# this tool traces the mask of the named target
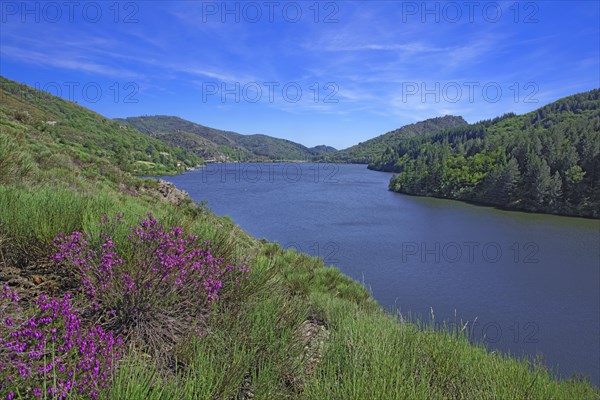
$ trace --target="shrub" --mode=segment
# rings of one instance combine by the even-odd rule
[[[67,268],[71,266],[79,278],[84,296],[88,299],[91,308],[86,312],[104,328],[117,332],[157,356],[169,352],[178,341],[196,331],[202,333],[205,327],[203,322],[210,311],[211,304],[218,300],[225,286],[237,284],[249,269],[245,266],[235,266],[213,255],[212,244],[192,235],[186,236],[180,227],[167,229],[149,214],[133,227],[124,244],[119,242],[120,257],[113,241],[113,236],[118,233],[124,223],[121,213],[112,218],[104,217],[98,234],[94,237],[78,232],[65,236],[61,235],[55,240],[58,251],[54,258]]]
[[[32,311],[22,310],[19,303],[19,296],[6,285],[0,297],[0,395],[11,400],[13,396],[66,398],[76,393],[96,399],[100,390],[108,386],[116,362],[120,357],[121,340],[97,326],[88,328],[84,327],[78,311],[73,308],[68,294],[61,299],[53,299],[42,295],[35,301]]]

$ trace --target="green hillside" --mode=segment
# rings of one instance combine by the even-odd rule
[[[226,218],[220,218],[162,182],[132,176],[153,152],[148,143],[178,161],[171,149],[133,129],[123,130],[119,125],[86,109],[4,79],[0,104],[0,309],[0,398],[136,399],[506,399],[599,399],[600,391],[579,376],[560,381],[537,361],[521,360],[486,350],[483,345],[471,345],[465,332],[433,330],[436,324],[416,324],[383,312],[364,287],[318,259],[252,237]],[[170,157],[168,163],[154,163],[154,168],[176,172]],[[126,156],[109,148],[114,143],[130,152]]]
[[[415,136],[419,136],[438,132],[445,129],[450,128],[467,125],[467,123],[462,117],[452,116],[444,116],[430,119],[405,126],[348,148],[324,157],[326,161],[333,162],[368,164],[383,153],[389,147],[396,147],[406,139]]]
[[[513,209],[599,218],[600,210],[600,89],[567,97],[529,113],[519,116],[511,114],[475,124],[448,130],[441,133],[415,137],[389,148],[369,165],[371,169],[399,172],[390,182],[390,189],[398,192],[473,201]]]
[[[92,164],[96,165],[108,162],[123,171],[139,174],[155,175],[176,173],[201,164],[203,160],[187,150],[169,147],[159,140],[151,138],[130,127],[124,127],[115,122],[76,104],[0,77],[1,97],[0,115],[2,120],[2,132],[5,140],[21,149],[26,146],[32,158],[30,166],[35,172],[42,173],[52,168],[64,169],[68,167],[66,160],[60,160],[68,155],[75,163]],[[0,158],[5,160],[15,154],[7,154]],[[57,148],[61,149],[59,154],[55,153]]]
[[[130,125],[142,132],[157,138],[172,146],[183,147],[206,159],[218,161],[237,161],[304,160],[312,160],[324,153],[336,150],[326,146],[318,146],[314,148],[308,148],[302,145],[291,141],[258,134],[252,135],[244,135],[234,132],[214,129],[176,117],[168,116],[143,116],[118,119],[119,122]]]

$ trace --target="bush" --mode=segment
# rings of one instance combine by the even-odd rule
[[[114,338],[112,333],[106,332],[100,327],[84,328],[79,312],[72,308],[69,294],[60,299],[52,299],[42,295],[36,300],[32,311],[22,310],[19,303],[19,297],[16,292],[5,286],[0,298],[0,397],[11,399],[16,395],[20,397],[45,397],[65,398],[76,393],[93,398],[97,397],[100,390],[108,386],[116,362],[121,356],[120,350],[121,340]]]
[[[180,227],[167,229],[149,214],[133,227],[124,244],[120,242],[121,256],[117,252],[113,238],[121,230],[124,223],[121,213],[112,218],[104,217],[99,232],[95,237],[78,232],[65,236],[61,235],[56,239],[57,253],[53,258],[74,272],[80,281],[83,294],[90,305],[88,313],[106,329],[110,329],[140,345],[147,351],[157,356],[169,353],[177,342],[195,331],[202,334],[205,328],[204,321],[210,311],[211,303],[218,301],[223,288],[228,285],[236,285],[249,269],[244,266],[234,266],[223,259],[214,257],[211,243],[202,240],[197,236],[186,236]]]

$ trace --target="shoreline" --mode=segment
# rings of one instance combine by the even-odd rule
[[[381,304],[369,289],[369,296],[384,313],[390,317],[395,318],[397,323],[406,323],[418,325],[422,331],[428,329],[430,323],[434,323],[436,327],[434,330],[437,334],[443,334],[448,332],[443,327],[446,322],[453,322],[449,319],[438,321],[427,321],[427,315],[407,316],[403,314],[399,317],[398,310],[394,310]],[[536,356],[523,354],[519,355],[513,354],[509,351],[494,347],[492,343],[487,343],[483,337],[475,337],[467,332],[467,337],[470,344],[473,348],[484,346],[489,353],[498,352],[504,356],[512,360],[527,360],[532,362]],[[481,204],[473,204],[466,201],[428,196],[411,195],[397,192],[393,192],[402,195],[406,195],[412,197],[449,201],[456,201],[468,206],[474,206],[486,209],[494,209],[498,211],[509,212],[514,215],[514,210],[505,210]],[[571,375],[558,372],[559,364],[544,364],[547,369],[556,373],[555,378],[561,382],[565,382],[570,379]],[[264,238],[259,238],[250,233],[229,216],[224,216],[228,219],[241,230],[254,239],[262,242],[266,240],[266,244],[271,245],[279,245],[279,242],[267,240]],[[167,181],[168,184],[173,185],[176,191],[182,192],[199,207],[203,207],[186,191],[179,188],[173,183]],[[565,218],[561,215],[516,211],[526,215],[547,217],[548,216]],[[332,265],[346,278],[364,287],[363,283],[353,278],[346,273],[342,271],[338,265]],[[297,253],[311,257],[315,255],[301,250]],[[600,386],[590,382],[592,386],[600,388]],[[590,218],[579,218],[588,222]],[[567,217],[572,221],[577,217]],[[223,216],[216,216],[222,219]],[[326,268],[330,267],[325,265]]]
[[[596,221],[600,222],[600,216],[596,217],[592,216],[567,214],[568,213],[556,213],[540,211],[534,211],[518,208],[498,205],[475,200],[453,198],[440,196],[415,194],[388,189],[388,191],[402,195],[414,197],[444,200],[455,201],[474,206],[494,209],[500,211],[521,213],[531,215],[543,215]],[[160,175],[164,177],[169,176],[175,176],[182,175],[183,173],[196,171],[214,164],[239,164],[244,163],[257,164],[261,163],[270,164],[286,163],[295,164],[308,164],[306,163],[323,164],[350,165],[363,165],[368,166],[368,164],[358,163],[344,163],[336,162],[314,161],[292,160],[276,160],[264,161],[256,160],[254,161],[238,161],[216,162],[207,163],[181,172],[170,175]],[[370,171],[391,174],[398,174],[395,172],[383,171],[367,168]],[[158,177],[152,176],[137,176],[140,178],[145,178],[158,179]]]

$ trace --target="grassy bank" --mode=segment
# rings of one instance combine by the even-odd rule
[[[162,197],[155,181],[136,179],[98,154],[88,160],[83,146],[80,153],[62,142],[63,136],[40,128],[39,121],[22,122],[12,103],[0,103],[3,129],[0,139],[0,231],[0,283],[19,292],[23,305],[18,314],[10,314],[10,299],[2,297],[0,327],[0,397],[34,398],[33,385],[43,387],[42,397],[61,397],[61,392],[50,394],[63,383],[58,380],[71,369],[85,377],[86,369],[77,367],[83,353],[65,352],[55,345],[34,357],[47,372],[34,371],[26,380],[21,378],[15,363],[23,355],[8,344],[15,326],[35,314],[40,294],[63,300],[68,293],[74,308],[80,308],[81,332],[100,326],[107,333],[120,338],[118,361],[112,361],[106,386],[95,385],[90,392],[80,393],[77,387],[65,392],[65,399],[94,397],[112,399],[522,399],[599,399],[600,391],[583,380],[559,381],[541,366],[487,351],[483,346],[472,346],[465,335],[438,332],[429,327],[399,321],[379,307],[364,287],[318,259],[254,239],[228,220],[188,201],[173,203]],[[150,344],[136,339],[147,321],[138,315],[135,320],[116,320],[102,310],[115,311],[117,302],[131,298],[131,294],[116,291],[96,304],[72,264],[51,260],[57,249],[53,241],[60,232],[89,234],[91,250],[102,252],[102,216],[124,215],[110,232],[115,252],[123,261],[113,266],[134,275],[146,266],[156,248],[132,245],[130,226],[140,226],[139,216],[150,212],[168,231],[174,226],[211,244],[214,257],[224,263],[251,267],[238,284],[223,284],[218,300],[202,304],[201,313],[180,313],[187,287],[165,292],[165,297],[150,291],[144,301],[156,305],[157,328],[168,341]],[[62,353],[69,355],[63,371],[53,367]],[[169,331],[179,323],[190,330]],[[35,151],[41,144],[49,151]],[[192,329],[201,321],[201,330]]]
[[[0,221],[3,267],[21,267],[25,270],[47,264],[51,250],[51,241],[57,233],[78,230],[91,233],[97,228],[96,219],[103,213],[123,212],[132,225],[136,215],[150,210],[170,225],[177,225],[219,244],[219,253],[226,257],[249,257],[252,270],[249,280],[241,285],[227,304],[218,304],[211,310],[210,333],[177,348],[178,367],[166,374],[164,370],[150,362],[147,355],[133,351],[121,361],[112,386],[102,396],[118,399],[127,398],[235,398],[246,390],[259,399],[301,398],[312,399],[359,399],[452,398],[493,399],[516,398],[549,399],[598,398],[600,392],[584,382],[569,381],[560,383],[542,367],[486,351],[484,347],[472,347],[465,336],[437,332],[429,328],[401,322],[378,307],[365,289],[333,268],[325,268],[320,260],[290,251],[284,251],[276,244],[261,244],[225,221],[191,205],[177,207],[164,203],[152,204],[152,198],[131,198],[113,193],[91,196],[66,189],[31,188],[5,185],[0,188]],[[302,326],[314,326],[317,335],[304,334]]]

